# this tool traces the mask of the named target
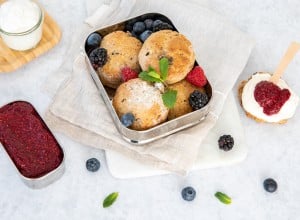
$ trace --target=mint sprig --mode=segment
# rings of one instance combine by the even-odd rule
[[[177,91],[175,90],[170,90],[166,91],[165,93],[163,93],[162,97],[164,105],[168,108],[173,108],[176,102],[177,95]]]
[[[158,78],[153,76],[155,74],[149,74],[149,72],[145,71],[144,71],[139,74],[139,78],[140,78],[145,81],[152,82],[161,82],[160,76],[158,74]]]
[[[168,75],[169,60],[166,58],[161,58],[163,59],[160,59],[159,64],[161,76],[161,78],[164,82],[165,81]]]
[[[162,83],[168,88],[167,84],[165,82],[167,78],[168,75],[169,61],[167,58],[161,58],[159,61],[159,65],[160,73],[158,73],[155,69],[150,66],[148,69],[148,71],[144,71],[139,74],[139,78],[143,79],[142,80],[150,82],[155,83],[157,82]],[[162,97],[164,105],[168,108],[173,108],[176,102],[177,95],[177,91],[173,90],[167,89],[167,91],[163,93]]]
[[[231,198],[225,194],[221,192],[216,192],[215,195],[215,197],[219,199],[219,201],[220,201],[225,204],[231,204]]]
[[[103,208],[106,208],[110,206],[115,202],[118,197],[119,193],[118,192],[114,192],[110,194],[104,199],[103,204]]]

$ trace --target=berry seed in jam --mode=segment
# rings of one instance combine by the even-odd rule
[[[3,146],[19,171],[24,177],[33,178],[38,178],[47,174],[56,169],[62,162],[64,156],[61,148],[53,135],[31,104],[22,101],[18,101],[6,105],[0,108],[0,141]]]
[[[289,98],[291,94],[289,90],[287,89],[282,89],[273,83],[268,81],[260,81],[256,86],[254,91],[254,95],[255,99],[262,108],[263,106],[263,111],[266,115],[270,115],[277,114],[285,103]]]

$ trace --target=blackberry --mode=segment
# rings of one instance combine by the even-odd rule
[[[268,192],[272,193],[276,191],[277,189],[277,182],[273,179],[269,178],[265,180],[264,179],[263,185],[265,190]]]
[[[128,127],[132,125],[134,121],[134,119],[135,119],[133,114],[131,113],[127,113],[123,115],[122,114],[120,121],[121,119],[121,123],[126,127]]]
[[[208,96],[204,93],[200,92],[199,90],[195,90],[190,94],[189,99],[189,103],[193,110],[197,110],[200,109],[205,106],[208,102]]]
[[[194,200],[194,199],[196,195],[196,193],[195,189],[189,186],[190,187],[186,187],[183,189],[182,190],[181,194],[183,199],[187,201],[191,201]]]
[[[104,66],[107,60],[107,50],[104,48],[97,48],[95,49],[90,53],[89,58],[91,63],[95,70],[96,70],[100,67]]]
[[[153,26],[153,32],[159,31],[162,30],[173,30],[173,28],[170,24],[163,22],[161,23],[160,23],[155,26]]]
[[[233,137],[230,136],[232,135],[223,135],[219,138],[218,142],[219,148],[225,151],[228,151],[232,149],[234,145],[234,141]]]
[[[98,159],[94,158],[91,158],[87,160],[86,163],[86,167],[88,171],[95,172],[98,170],[99,170],[100,166],[100,163]]]

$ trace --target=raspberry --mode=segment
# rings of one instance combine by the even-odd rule
[[[128,67],[124,67],[123,69],[122,67],[121,73],[123,82],[127,82],[128,80],[133,79],[138,77],[138,75],[135,71]]]
[[[192,84],[198,87],[202,87],[206,85],[207,84],[207,80],[204,73],[203,69],[199,66],[196,66],[190,71],[186,77],[186,80]]]

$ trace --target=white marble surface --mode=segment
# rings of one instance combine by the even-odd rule
[[[298,109],[294,118],[285,125],[276,125],[258,124],[246,117],[241,109],[239,109],[249,150],[247,159],[242,163],[229,167],[196,171],[185,177],[170,174],[162,176],[125,180],[116,179],[111,176],[106,166],[103,152],[74,142],[65,136],[55,133],[65,150],[66,156],[66,172],[61,179],[48,187],[40,190],[33,190],[27,187],[22,183],[2,148],[0,148],[0,219],[6,220],[61,219],[221,219],[266,220],[299,219],[300,213],[300,169],[299,126],[300,114]],[[300,40],[300,2],[296,0],[260,1],[213,0],[204,2],[209,8],[226,17],[241,29],[254,37],[258,41],[244,71],[241,75],[240,80],[245,79],[256,71],[272,71],[275,67],[291,40]],[[62,1],[54,0],[50,1],[42,0],[44,6],[60,25],[63,31],[63,39],[57,47],[28,65],[13,73],[0,75],[0,105],[18,99],[22,99],[30,101],[42,115],[51,101],[47,95],[41,92],[41,86],[50,73],[55,77],[55,71],[59,66],[68,48],[70,37],[78,25],[85,16],[84,0],[68,1]],[[300,93],[300,53],[287,69],[284,78],[298,95]],[[193,202],[187,203],[181,199],[180,192],[184,185],[192,185],[197,191],[197,197]],[[101,171],[95,173],[88,173],[85,168],[85,160],[91,157],[98,157],[102,163]],[[262,183],[266,177],[274,177],[280,186],[275,194],[268,194],[263,190]],[[103,198],[112,191],[120,192],[119,198],[113,206],[104,210],[101,206]],[[223,191],[232,197],[233,202],[229,207],[218,202],[213,196],[216,191]]]

